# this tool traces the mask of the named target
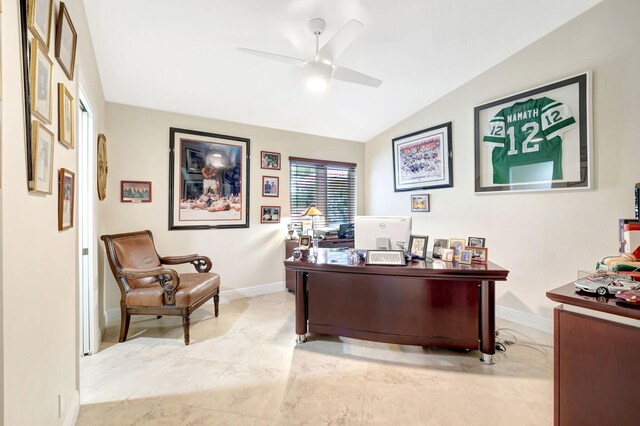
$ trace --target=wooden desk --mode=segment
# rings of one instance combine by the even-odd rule
[[[495,351],[495,281],[506,281],[508,271],[492,263],[484,264],[461,265],[456,262],[434,262],[416,261],[408,262],[407,266],[366,266],[363,261],[355,265],[349,263],[347,253],[320,249],[316,261],[287,259],[284,263],[287,271],[295,272],[296,298],[296,333],[301,344],[308,332],[349,337],[388,343],[480,350],[482,362],[492,364]]]
[[[637,365],[640,352],[640,308],[627,306],[614,297],[597,296],[578,291],[572,283],[547,292],[547,298],[563,304],[556,308],[554,314],[554,425],[638,425],[637,405],[640,400],[638,390],[640,379],[640,370]]]

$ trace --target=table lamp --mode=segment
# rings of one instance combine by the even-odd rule
[[[313,204],[308,207],[308,209],[304,212],[303,216],[311,216],[312,218],[312,235],[314,239],[315,237],[315,230],[314,226],[315,216],[321,216],[324,214],[314,205],[316,204]]]

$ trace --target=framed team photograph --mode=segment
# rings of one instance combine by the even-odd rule
[[[59,171],[58,194],[58,230],[61,231],[73,227],[74,205],[75,192],[74,190],[75,174],[67,169],[61,168]]]
[[[464,248],[466,244],[466,240],[462,239],[461,239],[454,238],[450,239],[450,244],[449,248],[454,250],[454,259],[458,260],[460,257],[461,250],[464,249]]]
[[[281,154],[275,152],[261,151],[261,168],[264,169],[281,170]]]
[[[121,202],[126,203],[148,203],[152,202],[152,182],[148,181],[121,181]]]
[[[262,176],[262,196],[267,197],[279,197],[279,178],[272,176]]]
[[[419,194],[417,195],[411,195],[411,212],[430,212],[430,194]]]
[[[58,83],[58,138],[59,142],[68,148],[74,148],[74,103],[73,98],[70,93],[63,83]]]
[[[31,40],[30,65],[30,93],[31,113],[47,124],[51,124],[52,110],[51,92],[53,63],[48,56],[44,45],[37,39]]]
[[[590,188],[591,163],[590,140],[591,83],[588,72],[474,107],[475,143],[475,193],[570,189]]]
[[[411,235],[409,242],[409,250],[410,254],[419,258],[424,259],[426,258],[428,241],[428,236]]]
[[[30,189],[35,192],[39,192],[47,194],[52,194],[53,167],[54,143],[54,134],[47,129],[43,124],[34,119],[32,124],[33,146],[33,184]]]
[[[428,189],[452,187],[453,183],[452,122],[443,124],[392,139],[394,175],[394,192],[409,191],[420,189]]]
[[[305,236],[300,236],[299,242],[299,246],[303,247],[310,248],[311,244],[311,237],[309,236],[303,235]]]
[[[28,0],[28,26],[32,33],[44,46],[48,53],[50,42],[51,24],[53,8],[53,0]]]
[[[55,56],[61,67],[65,73],[69,80],[73,80],[74,74],[77,38],[77,34],[74,27],[66,6],[64,2],[60,2],[59,12],[57,20],[56,31]]]
[[[469,237],[468,240],[467,246],[474,247],[485,247],[486,239],[487,238],[475,237]]]
[[[442,251],[449,248],[449,240],[447,239],[436,239],[435,238],[433,247],[432,256],[435,258],[441,258],[442,254]]]
[[[477,247],[467,247],[465,248],[471,251],[471,259],[473,263],[487,263],[488,259],[488,250],[487,248]]]
[[[280,206],[261,206],[261,223],[280,223],[280,210],[281,210]]]
[[[224,228],[249,228],[249,178],[250,140],[246,138],[170,127],[169,202],[169,230]]]
[[[459,263],[464,264],[471,264],[472,262],[472,251],[468,249],[463,249],[462,251],[461,249]]]

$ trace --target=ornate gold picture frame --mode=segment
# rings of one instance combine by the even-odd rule
[[[60,143],[69,148],[74,149],[74,99],[69,91],[63,83],[58,83],[58,139]]]
[[[48,57],[45,47],[39,40],[33,39],[31,43],[30,62],[30,94],[31,112],[38,118],[47,124],[51,124],[52,108],[51,96],[52,70],[53,63]]]

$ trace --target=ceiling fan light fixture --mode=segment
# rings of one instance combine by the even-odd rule
[[[316,62],[310,62],[305,65],[304,70],[306,86],[310,91],[317,92],[322,92],[327,88],[333,69],[332,65]]]

